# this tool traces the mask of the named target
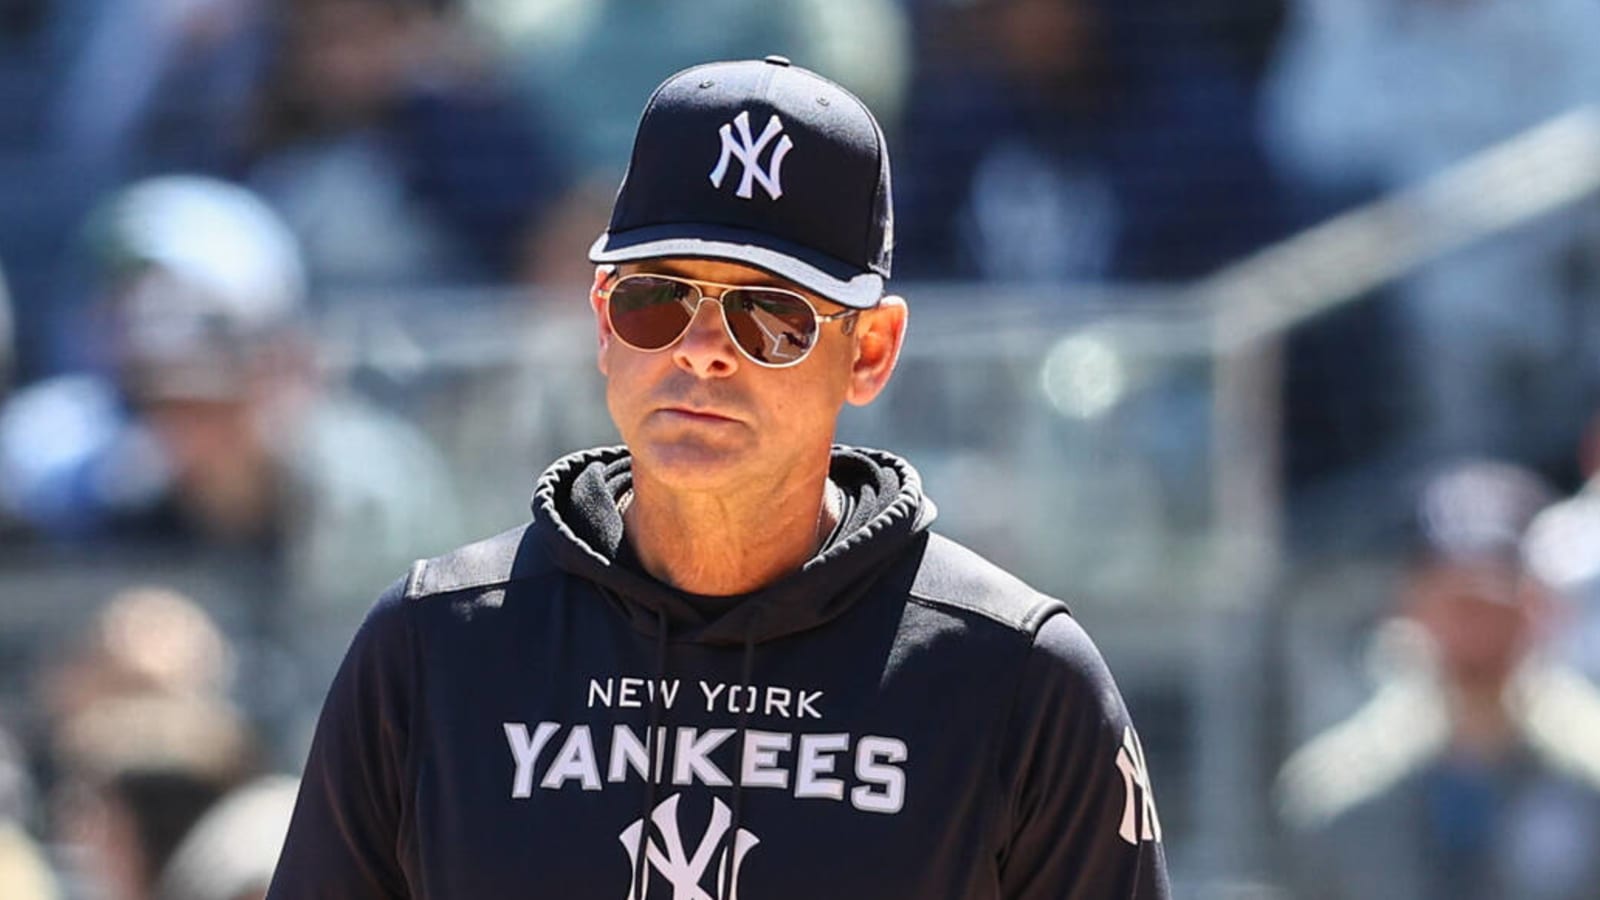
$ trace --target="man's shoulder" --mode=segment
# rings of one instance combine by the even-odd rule
[[[1033,588],[1019,578],[960,543],[935,533],[931,534],[910,590],[913,600],[946,611],[977,615],[1019,632],[1036,634],[1045,621],[1067,612],[1066,603]]]
[[[437,595],[494,588],[535,576],[550,569],[549,559],[540,545],[534,524],[530,522],[432,558],[419,560],[413,564],[404,584],[404,597],[414,600]]]

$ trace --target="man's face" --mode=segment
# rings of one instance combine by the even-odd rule
[[[212,531],[227,537],[251,536],[266,527],[271,497],[276,489],[274,461],[264,436],[260,410],[245,399],[188,400],[184,399],[162,399],[145,403],[144,419],[172,460],[178,498],[183,508]]]
[[[1501,684],[1511,676],[1530,648],[1536,634],[1536,612],[1540,605],[1539,587],[1512,566],[1490,562],[1434,562],[1412,573],[1408,586],[1409,613],[1425,627],[1435,643],[1445,674],[1460,684],[1490,686]]]
[[[599,368],[607,379],[607,402],[612,418],[633,455],[635,470],[683,491],[720,491],[736,485],[778,484],[795,472],[825,465],[839,411],[845,402],[867,403],[885,383],[899,345],[900,327],[893,328],[892,347],[885,346],[882,309],[857,317],[863,320],[854,334],[845,334],[840,322],[823,323],[815,348],[799,364],[779,370],[751,363],[733,344],[716,303],[702,303],[684,335],[670,347],[654,352],[632,349],[616,338],[607,324],[602,274],[593,297],[600,337]],[[764,285],[800,289],[760,270],[732,263],[683,258],[625,265],[615,276],[643,272],[735,285]],[[824,316],[845,308],[802,290]],[[889,316],[903,322],[903,307],[896,301]],[[706,287],[707,294],[720,297],[719,289]],[[876,369],[888,350],[887,367]]]

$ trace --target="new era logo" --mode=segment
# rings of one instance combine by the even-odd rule
[[[720,188],[726,175],[731,161],[736,158],[743,166],[742,176],[735,195],[746,200],[753,198],[753,186],[757,181],[773,201],[782,196],[781,169],[785,157],[794,146],[788,135],[782,134],[783,126],[776,114],[772,115],[759,138],[753,138],[748,111],[741,111],[732,122],[723,124],[720,129],[721,149],[719,160],[709,176],[713,187]],[[768,165],[764,170],[760,165],[760,156],[770,143],[781,135],[770,156]]]

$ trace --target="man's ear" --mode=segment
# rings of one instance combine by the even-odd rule
[[[874,400],[887,384],[897,363],[903,343],[908,316],[908,308],[903,298],[892,295],[883,298],[877,306],[858,314],[855,357],[852,366],[846,401],[853,405],[863,406]]]
[[[597,332],[597,366],[602,375],[607,375],[606,351],[610,345],[613,336],[606,311],[608,300],[602,292],[614,272],[614,267],[609,265],[601,265],[596,268],[595,279],[591,288],[590,303],[595,316]]]

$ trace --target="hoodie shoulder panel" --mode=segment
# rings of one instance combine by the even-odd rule
[[[954,608],[981,615],[1018,631],[1033,634],[1052,616],[1070,612],[1062,601],[1041,593],[978,554],[955,541],[932,534],[911,588],[912,597],[932,605]]]
[[[497,535],[456,549],[444,555],[414,563],[405,584],[405,595],[408,599],[502,585],[529,576],[536,562],[544,559],[544,552],[535,538],[532,524],[526,524]]]

